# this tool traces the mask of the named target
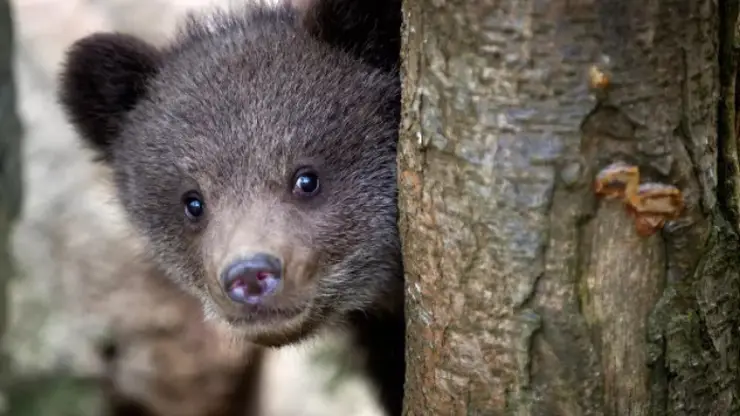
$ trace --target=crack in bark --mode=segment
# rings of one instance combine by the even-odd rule
[[[683,415],[697,409],[726,411],[729,378],[716,366],[726,359],[697,346],[696,296],[705,290],[708,332],[732,348],[735,339],[724,335],[733,318],[727,311],[739,295],[716,293],[724,282],[733,284],[726,271],[715,277],[693,273],[717,201],[697,196],[714,196],[715,144],[717,11],[710,0],[641,0],[581,2],[562,1],[506,3],[473,6],[461,1],[404,0],[414,10],[406,41],[421,50],[416,68],[407,63],[404,87],[424,96],[405,115],[412,120],[402,136],[402,166],[419,175],[420,186],[401,205],[417,215],[404,230],[411,277],[422,283],[423,298],[410,305],[411,313],[433,312],[444,320],[409,329],[410,348],[426,361],[408,373],[409,406],[442,414],[604,415],[617,414]],[[637,166],[648,181],[677,186],[686,196],[689,213],[649,238],[636,237],[633,223],[618,204],[596,202],[590,184],[596,170],[619,159]],[[588,69],[596,65],[609,75],[609,87],[595,103],[588,95]],[[692,75],[684,61],[688,50],[699,71]],[[436,231],[426,226],[428,215],[435,215]],[[583,159],[583,170],[567,164]]]
[[[734,96],[737,73],[737,66],[734,50],[734,41],[739,9],[738,0],[719,0],[720,14],[719,54],[718,58],[720,71],[720,99],[718,107],[718,122],[717,127],[718,155],[717,166],[719,182],[717,191],[719,206],[724,216],[729,220],[734,232],[740,231],[740,165],[737,141],[735,134],[736,100]]]

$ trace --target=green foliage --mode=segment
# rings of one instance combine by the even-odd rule
[[[101,398],[100,384],[94,380],[87,380],[65,375],[53,375],[46,377],[38,377],[31,379],[16,378],[11,385],[7,387],[6,400],[7,416],[99,416],[102,403]]]

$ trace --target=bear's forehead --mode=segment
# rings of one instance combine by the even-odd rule
[[[320,43],[299,30],[289,31],[283,28],[282,31],[258,31],[258,35],[247,35],[241,32],[223,34],[192,43],[187,47],[174,50],[151,86],[150,95],[153,104],[160,112],[179,119],[181,125],[202,125],[207,128],[212,124],[256,135],[301,136],[301,130],[324,128],[331,120],[344,117],[347,122],[362,123],[381,106],[395,98],[393,94],[394,80],[390,75],[372,69],[342,53]]]
[[[154,88],[162,100],[192,100],[202,107],[222,112],[247,110],[253,113],[260,112],[263,119],[278,111],[312,115],[314,119],[330,116],[336,106],[353,107],[371,103],[375,95],[393,79],[387,74],[382,74],[341,52],[322,43],[300,29],[286,24],[267,24],[260,27],[220,32],[203,38],[184,42],[182,47],[174,48],[161,71]]]
[[[369,68],[338,51],[333,50],[298,31],[282,33],[263,31],[257,36],[237,33],[208,38],[173,51],[150,86],[149,99],[137,110],[132,124],[137,153],[144,152],[153,160],[175,157],[192,168],[231,171],[239,166],[250,167],[249,171],[271,172],[277,177],[288,174],[293,164],[314,160],[343,165],[353,164],[372,141],[392,138],[395,125],[387,110],[397,97],[397,81],[388,74]]]

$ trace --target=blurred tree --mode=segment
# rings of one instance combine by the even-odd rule
[[[409,332],[406,415],[740,415],[740,247],[739,243],[740,174],[734,112],[736,0],[641,0],[461,1],[405,0],[404,107],[399,160],[401,224],[407,279]]]
[[[9,0],[0,0],[0,346],[2,343],[7,321],[7,284],[14,275],[13,263],[9,245],[12,226],[20,213],[23,194],[22,190],[21,153],[22,127],[17,111],[16,92],[13,69],[14,40],[11,7]],[[0,348],[0,415],[27,416],[83,416],[92,412],[100,406],[97,380],[83,380],[63,374],[39,374],[28,377],[12,373],[10,363],[4,354],[4,350]]]
[[[8,248],[10,229],[13,221],[19,214],[22,196],[21,191],[20,152],[21,127],[16,110],[16,98],[12,65],[13,47],[13,32],[9,0],[0,0],[0,159],[0,344],[6,325],[6,291],[7,283],[12,275],[11,261]],[[0,355],[0,386],[5,384],[8,371],[7,361],[4,356]],[[4,390],[0,390],[0,415],[6,410],[7,402]]]

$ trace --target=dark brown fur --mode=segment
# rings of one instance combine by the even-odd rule
[[[302,11],[287,6],[275,8],[256,6],[242,12],[191,19],[179,37],[168,48],[158,49],[134,37],[118,34],[94,34],[77,42],[70,50],[61,79],[61,101],[71,121],[101,160],[112,167],[119,198],[133,224],[148,240],[153,260],[168,276],[201,300],[208,317],[228,322],[235,332],[263,345],[280,346],[306,338],[322,326],[349,326],[368,355],[368,371],[380,389],[382,401],[391,416],[400,415],[404,372],[404,331],[402,266],[396,220],[396,145],[400,115],[399,56],[400,0],[314,0]],[[217,277],[233,260],[254,252],[270,253],[283,260],[283,288],[259,305],[244,306],[227,299]],[[309,165],[320,176],[321,192],[311,199],[298,198],[290,192],[296,170]],[[197,222],[187,220],[181,197],[191,190],[203,195],[207,213]]]

